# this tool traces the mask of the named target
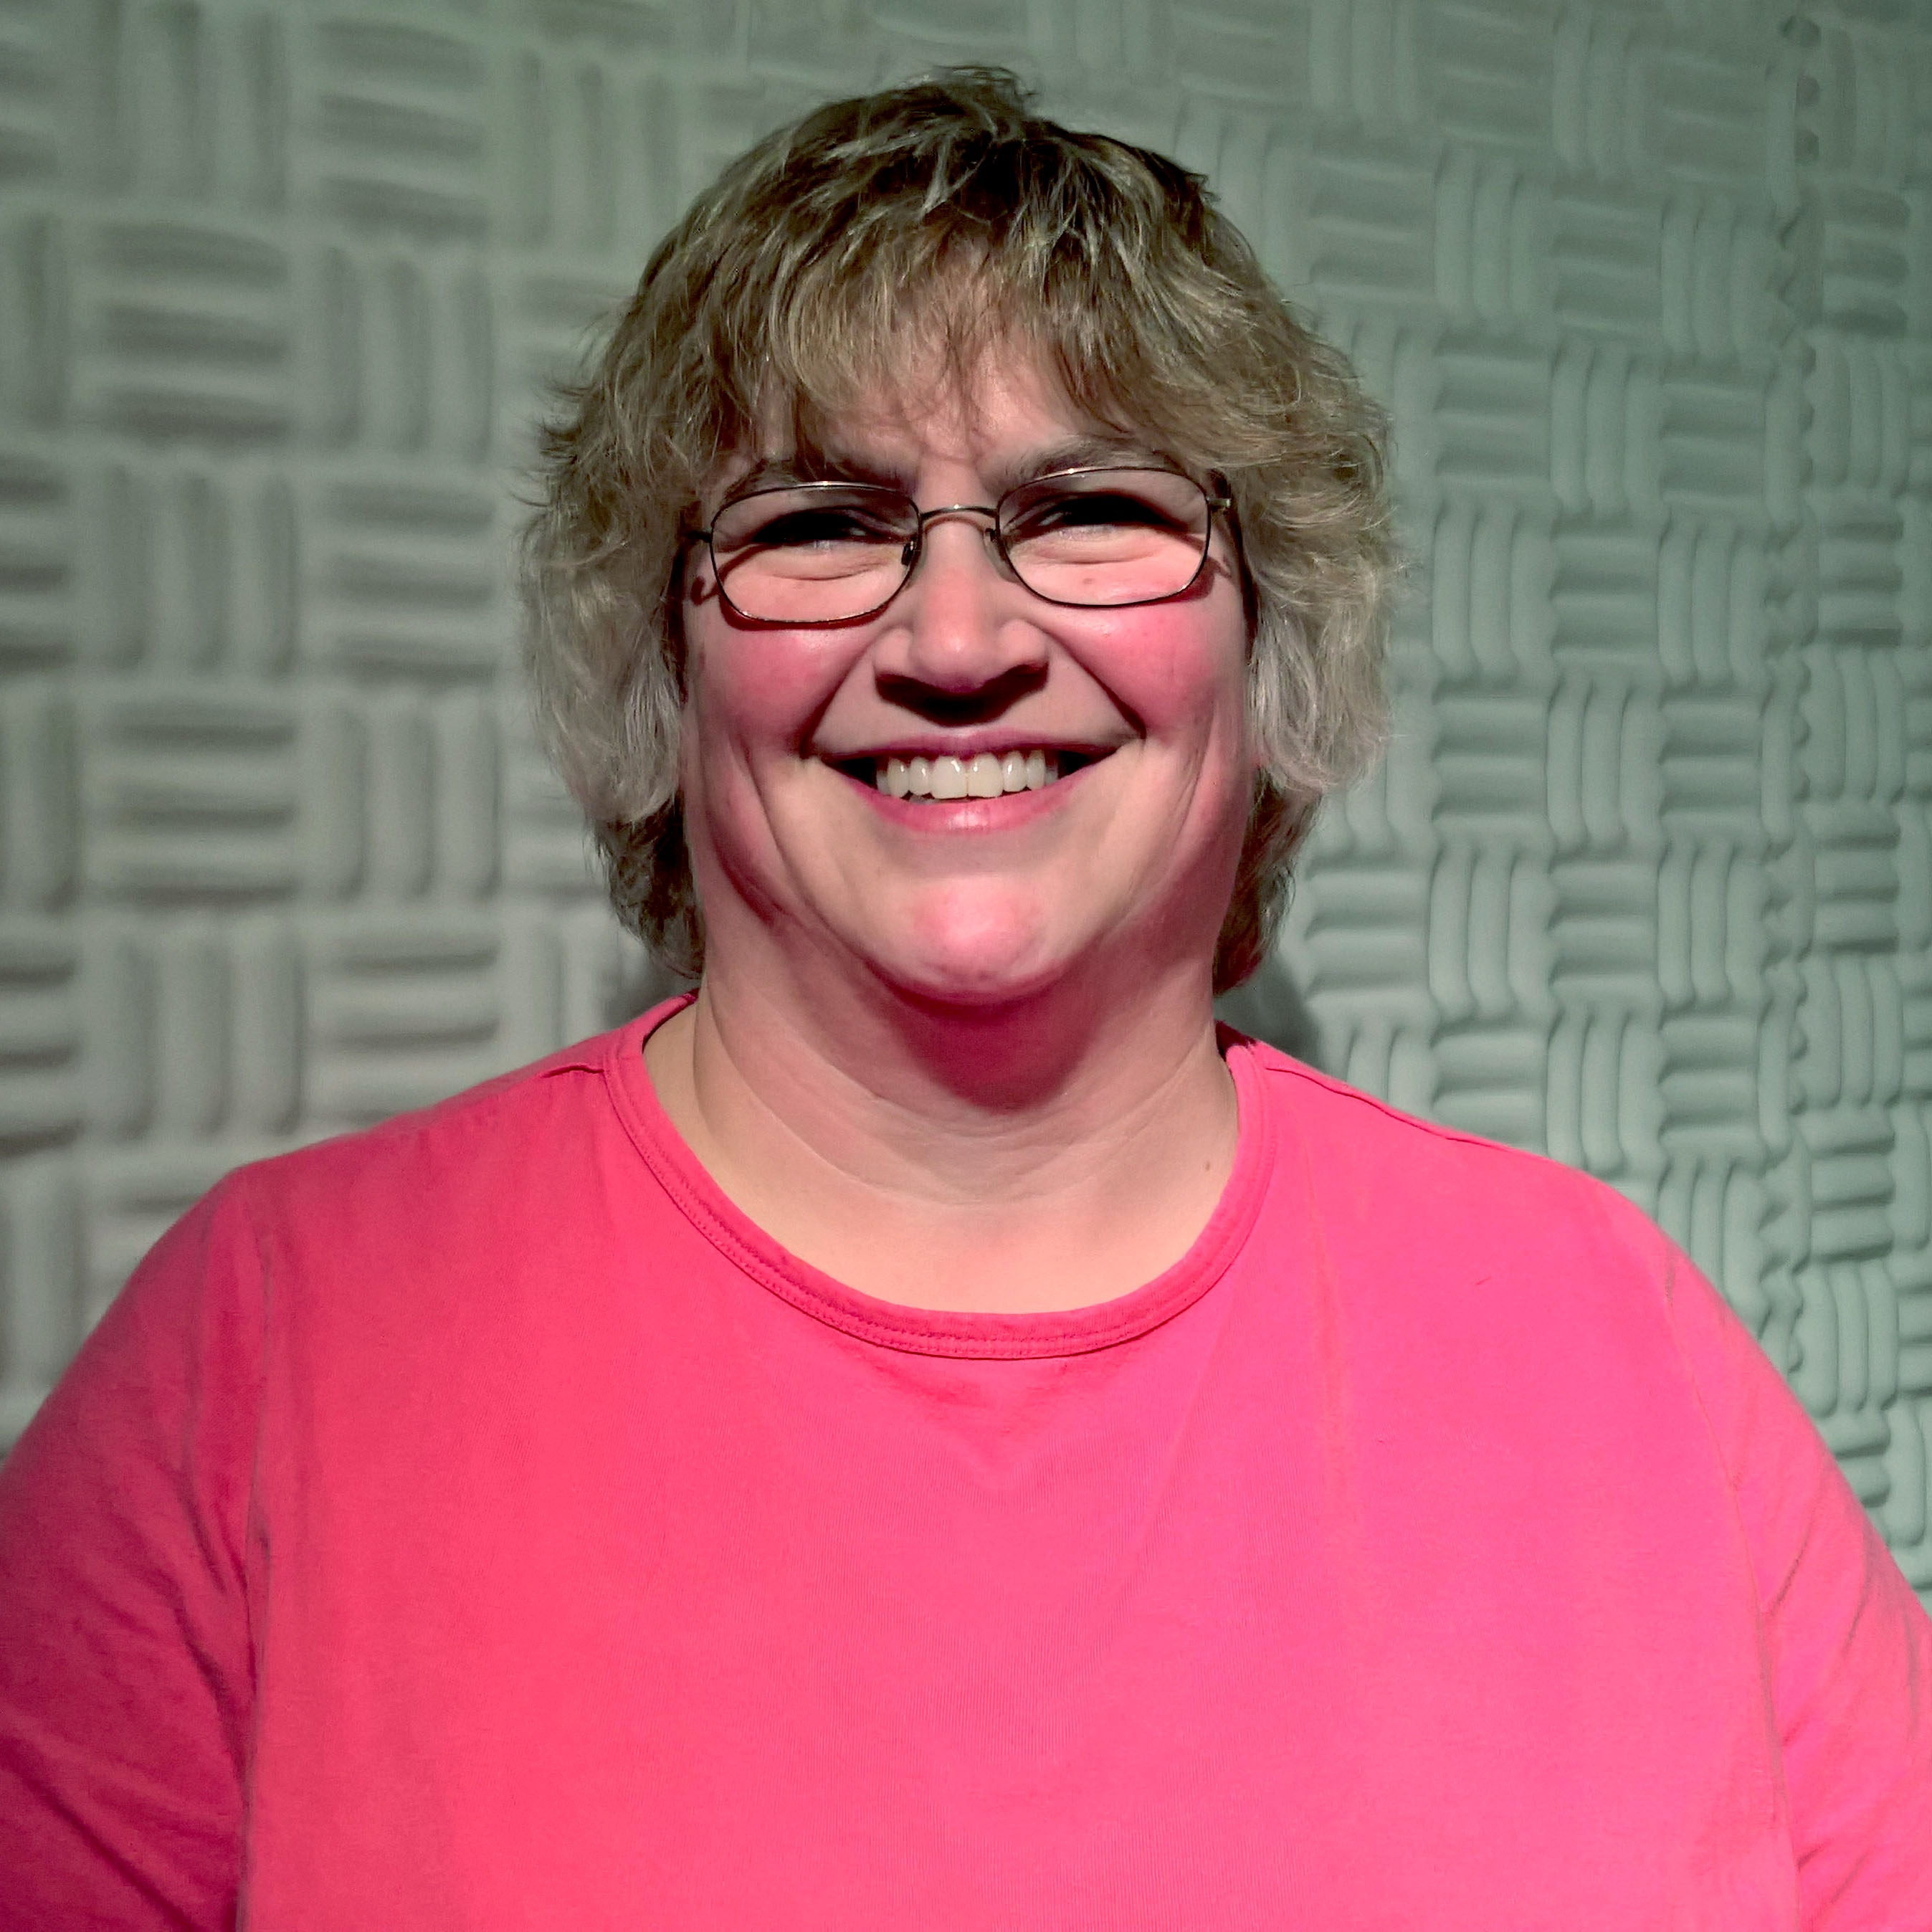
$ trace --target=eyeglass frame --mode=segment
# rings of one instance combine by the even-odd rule
[[[832,478],[766,484],[726,499],[714,514],[710,527],[683,532],[682,543],[703,542],[710,557],[719,598],[745,623],[782,628],[825,628],[863,622],[884,610],[907,587],[923,556],[923,538],[928,524],[948,517],[973,514],[992,520],[985,533],[1005,571],[1030,594],[1056,608],[1110,610],[1142,608],[1183,597],[1200,579],[1211,552],[1214,518],[1231,514],[1234,505],[1231,494],[1216,494],[1184,471],[1156,464],[1088,464],[1027,478],[1004,491],[994,506],[954,504],[922,511],[910,494],[890,484]],[[1207,513],[1200,556],[1187,580],[1173,590],[1120,603],[1099,604],[1052,598],[1035,589],[1013,564],[1000,526],[1000,512],[1010,497],[1024,490],[1072,478],[1120,473],[1163,475],[1189,483],[1200,492]],[[762,496],[804,491],[869,490],[898,497],[912,508],[915,521],[901,556],[904,570],[898,585],[880,602],[850,615],[829,618],[787,619],[758,616],[742,610],[730,597],[712,541],[717,519],[728,510]],[[1238,550],[1238,527],[1229,522]]]

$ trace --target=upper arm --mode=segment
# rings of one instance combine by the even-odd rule
[[[0,1470],[0,1928],[96,1924],[133,1928],[226,1926],[234,1916],[253,1670],[246,1584],[249,1498],[260,1378],[262,1304],[250,1238],[233,1189],[224,1188],[192,1210],[148,1256]]]
[[[1742,1324],[1686,1261],[1672,1254],[1666,1262],[1676,1328],[1727,1469],[1756,1574],[1770,1691],[1781,1739],[1793,1846],[1808,1932],[1932,1924],[1932,1624],[1802,1406]]]

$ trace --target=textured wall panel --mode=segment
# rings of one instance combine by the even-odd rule
[[[1397,1104],[1550,1153],[1610,1179],[1684,1240],[1790,1375],[1917,1582],[1932,1586],[1932,23],[1909,4],[1622,0],[11,0],[0,26],[0,1437],[16,1429],[147,1242],[235,1161],[416,1105],[609,1022],[658,983],[602,909],[580,826],[536,753],[514,678],[514,487],[544,383],[569,369],[685,200],[734,152],[815,99],[942,61],[1012,62],[1066,116],[1166,148],[1206,171],[1268,264],[1390,404],[1413,587],[1396,625],[1396,736],[1388,762],[1319,824],[1279,957],[1236,1011]]]
[[[1909,784],[1913,720],[1907,695],[1922,682],[1929,634],[1922,594],[1907,595],[1907,568],[1922,583],[1925,471],[1913,466],[1913,378],[1928,349],[1923,214],[1929,157],[1917,128],[1928,107],[1926,43],[1864,9],[1846,8],[1808,19],[1792,36],[1801,64],[1797,193],[1792,233],[1803,340],[1801,481],[1790,549],[1804,584],[1790,640],[1799,660],[1787,872],[1792,904],[1792,967],[1798,989],[1790,1069],[1792,1138],[1786,1197],[1797,1303],[1790,1368],[1841,1461],[1922,1586],[1932,1580],[1927,1522],[1925,1391],[1910,1344],[1925,1327],[1927,1167],[1923,1103],[1907,1058],[1908,1006],[1926,982],[1922,885],[1910,869],[1924,837],[1923,797]]]

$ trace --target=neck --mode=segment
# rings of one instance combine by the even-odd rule
[[[943,1004],[830,974],[734,973],[728,958],[715,962],[695,1004],[652,1035],[646,1064],[670,1120],[734,1204],[793,1252],[854,1287],[884,1299],[934,1308],[1016,1310],[1076,1306],[1126,1293],[1180,1258],[1210,1214],[1232,1164],[1235,1129],[1233,1085],[1215,1045],[1208,978],[1199,962],[1089,970],[1027,998],[986,1006]]]

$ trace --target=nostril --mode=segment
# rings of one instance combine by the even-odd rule
[[[964,689],[950,689],[928,679],[904,673],[883,672],[876,679],[880,697],[932,723],[955,726],[990,722],[1000,716],[1014,704],[1041,688],[1046,681],[1046,666],[1034,662],[1010,666],[991,678],[973,682]]]

